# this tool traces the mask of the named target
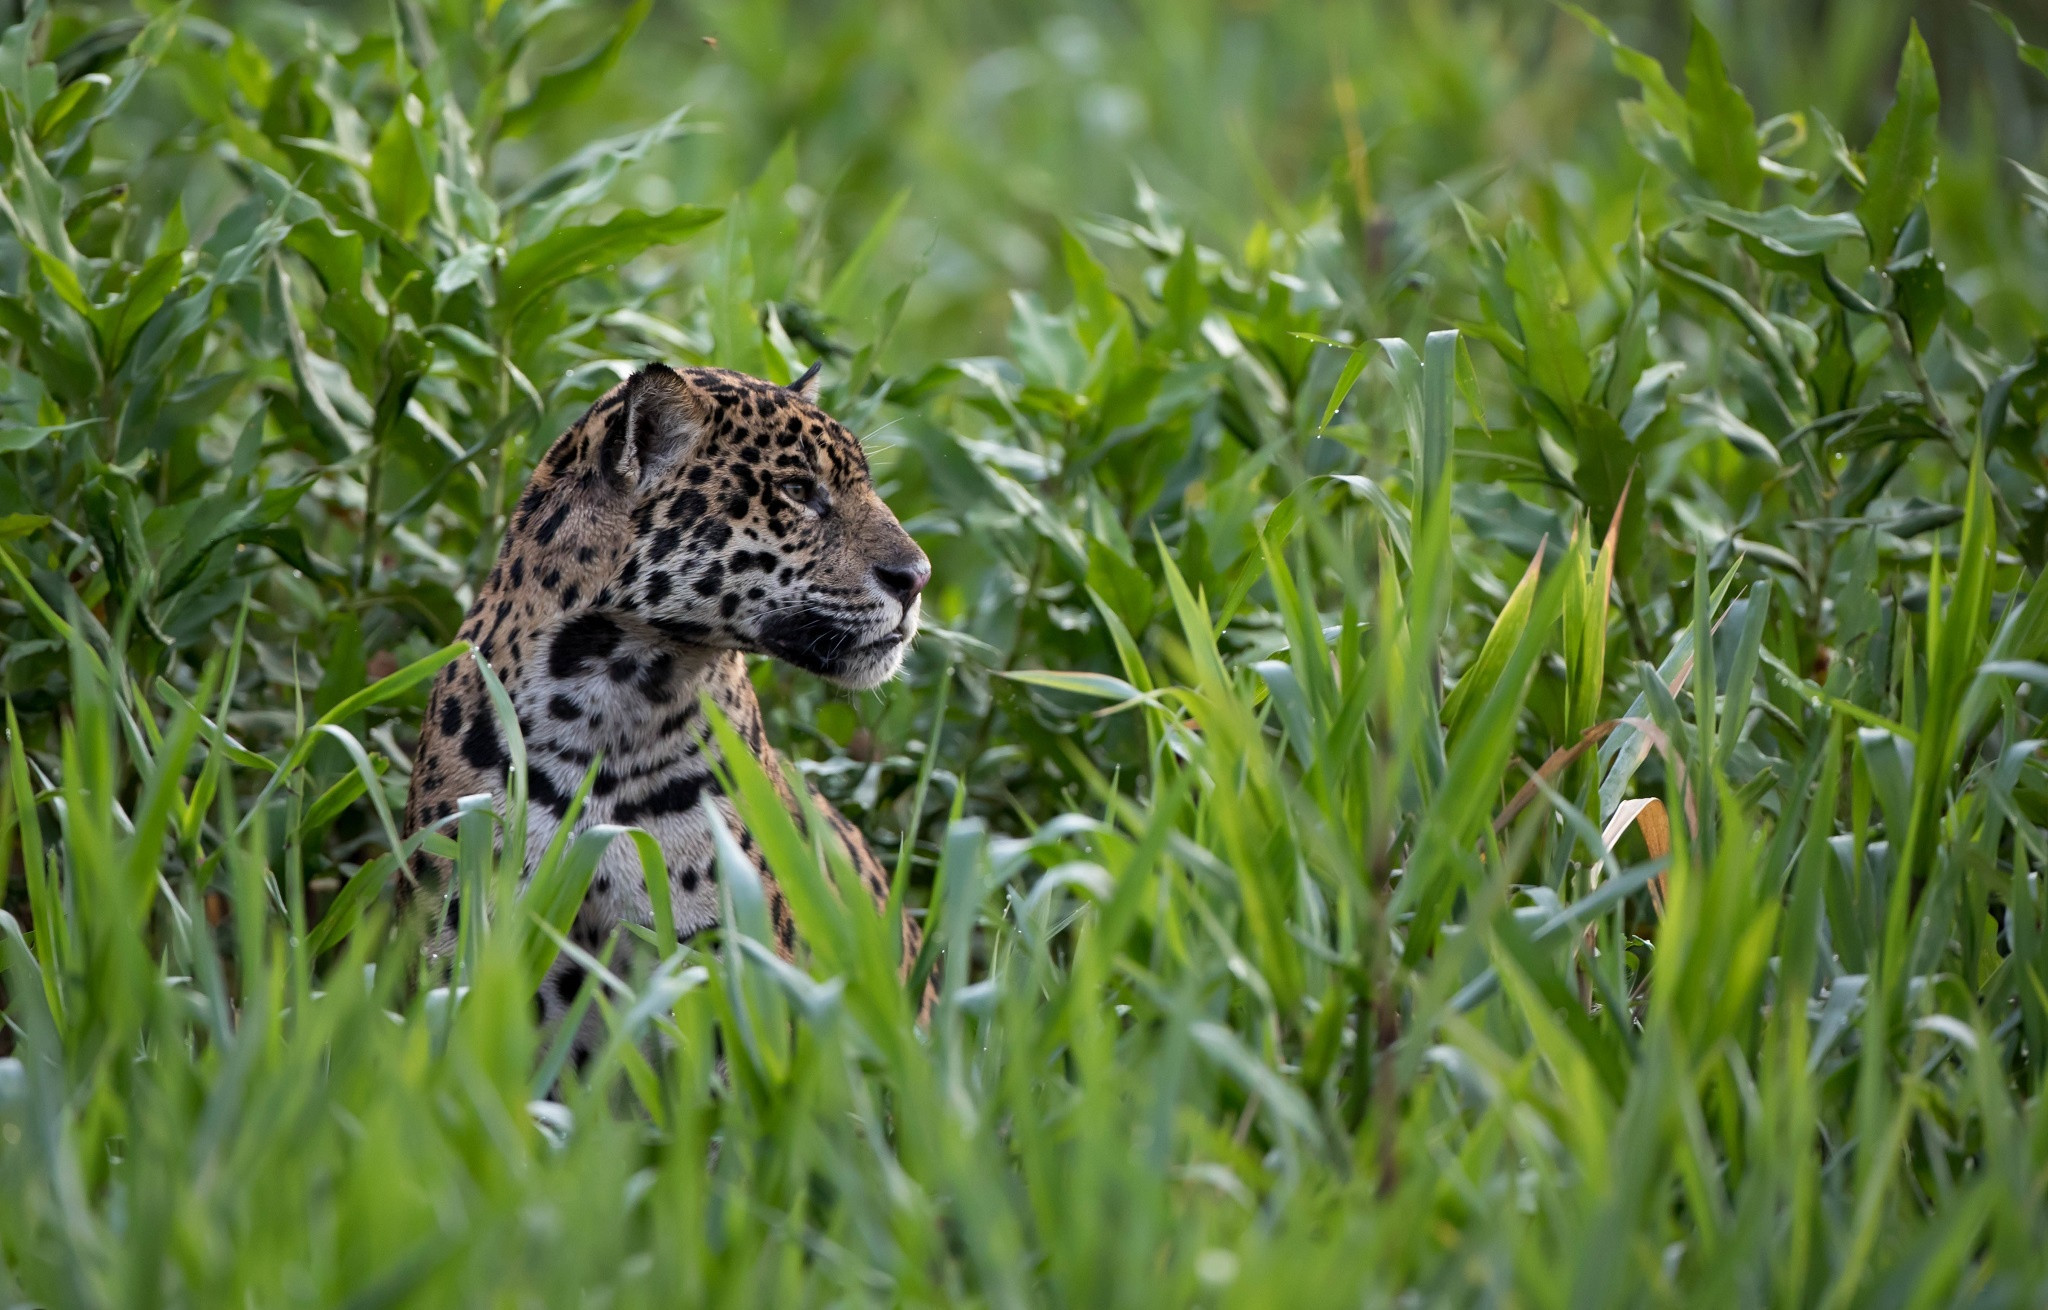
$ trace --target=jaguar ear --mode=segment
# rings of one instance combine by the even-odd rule
[[[662,363],[650,364],[628,380],[623,404],[613,414],[605,430],[601,463],[608,476],[621,487],[641,488],[675,467],[706,431],[704,400],[680,374]]]
[[[810,403],[817,404],[821,380],[820,376],[823,363],[822,358],[812,364],[804,373],[789,384],[787,389],[794,392]]]

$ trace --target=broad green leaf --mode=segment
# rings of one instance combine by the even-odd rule
[[[369,179],[378,217],[408,242],[433,204],[434,179],[438,160],[438,139],[419,97],[407,91],[380,131],[370,159]]]
[[[1926,613],[1927,683],[1913,756],[1911,820],[1904,828],[1887,920],[1887,958],[1898,959],[1893,953],[1904,939],[1906,916],[1924,881],[1935,878],[1941,826],[1950,808],[1950,791],[1961,781],[1955,768],[1964,706],[1989,640],[1989,608],[1996,553],[1995,521],[1981,446],[1971,464],[1953,588],[1944,604],[1941,554],[1931,555],[1929,603]]]
[[[1919,206],[1936,169],[1940,99],[1930,55],[1915,23],[1911,26],[1902,57],[1894,100],[1863,160],[1868,181],[1857,212],[1869,240],[1874,264],[1888,263],[1900,232],[1913,210]]]
[[[98,426],[99,419],[83,419],[75,422],[45,426],[0,424],[0,454],[32,449],[42,444],[53,436]]]
[[[1843,240],[1863,235],[1863,228],[1853,214],[1815,214],[1793,205],[1782,205],[1767,211],[1752,212],[1710,200],[1692,200],[1688,207],[1717,225],[1753,238],[1772,252],[1791,257],[1822,256],[1836,248]]]
[[[1149,623],[1155,609],[1156,591],[1153,577],[1099,538],[1091,534],[1087,541],[1087,584],[1101,603],[1109,605],[1129,629],[1142,631]]]
[[[62,258],[39,246],[31,244],[26,247],[36,267],[52,291],[89,323],[96,322],[95,308],[86,293],[74,268]]]
[[[32,117],[39,114],[59,92],[58,71],[54,64],[41,57],[41,27],[47,20],[48,0],[31,0],[28,4],[13,11],[14,20],[0,35],[0,89],[11,95],[21,111]]]
[[[1505,275],[1525,356],[1525,370],[1530,385],[1553,407],[1556,423],[1568,434],[1575,406],[1585,397],[1592,376],[1564,277],[1555,259],[1528,224],[1518,217],[1509,226]]]
[[[1167,313],[1168,326],[1174,339],[1183,345],[1195,342],[1209,307],[1209,293],[1202,280],[1199,253],[1192,237],[1183,238],[1180,249],[1166,273],[1162,289],[1162,300]],[[1326,342],[1337,346],[1344,343]],[[1326,414],[1323,426],[1329,421]]]
[[[1083,349],[1092,353],[1107,334],[1127,323],[1128,313],[1109,286],[1107,272],[1091,250],[1068,229],[1061,229],[1061,248],[1063,264],[1073,290],[1077,335]]]
[[[1361,375],[1370,357],[1362,350],[1350,346],[1350,353],[1332,389],[1316,428],[1316,436],[1322,435]]]
[[[337,228],[331,219],[323,215],[295,225],[286,245],[311,263],[326,295],[323,318],[363,361],[373,357],[386,332],[388,308],[365,272],[366,242],[362,234]]]
[[[1012,680],[1057,691],[1114,701],[1138,700],[1145,694],[1124,680],[1106,674],[1047,670],[1012,670],[1001,675]]]
[[[432,830],[424,830],[407,840],[400,853],[387,851],[362,865],[345,882],[307,938],[306,950],[314,956],[323,954],[341,943],[357,925],[403,863],[423,845]]]
[[[1774,466],[1781,466],[1783,461],[1775,444],[1760,431],[1733,413],[1719,396],[1711,393],[1702,393],[1687,400],[1683,412],[1690,422],[1711,428],[1749,455],[1764,460]]]
[[[1742,92],[1730,82],[1714,34],[1695,15],[1686,68],[1686,105],[1692,156],[1695,167],[1719,191],[1723,199],[1740,209],[1753,209],[1761,190],[1763,173],[1759,160],[1754,113]]]
[[[1422,360],[1408,343],[1400,338],[1383,338],[1379,344],[1393,371],[1396,397],[1399,402],[1409,441],[1410,465],[1418,507],[1427,500],[1423,490],[1428,457],[1425,448],[1423,366]]]
[[[1527,626],[1541,578],[1543,551],[1541,547],[1501,609],[1472,663],[1467,667],[1443,704],[1443,718],[1447,740],[1454,744],[1486,698],[1498,684]]]
[[[1461,867],[1467,863],[1495,800],[1494,785],[1509,755],[1537,662],[1547,646],[1563,601],[1565,573],[1555,570],[1542,584],[1509,639],[1512,648],[1486,687],[1475,681],[1470,694],[1478,709],[1463,712],[1467,728],[1451,745],[1441,784],[1420,819],[1409,864],[1389,906],[1395,913],[1412,906],[1416,916],[1403,948],[1403,958],[1412,966],[1439,944],[1438,930],[1449,910]]]
[[[135,273],[112,306],[102,309],[96,316],[102,335],[104,356],[108,368],[115,369],[124,363],[130,347],[147,321],[159,310],[184,276],[188,252],[181,248],[158,252]]]
[[[1417,472],[1421,498],[1419,502],[1426,509],[1436,502],[1439,491],[1456,477],[1453,398],[1456,393],[1457,358],[1463,346],[1460,334],[1454,329],[1437,329],[1425,335],[1420,435],[1421,460]]]
[[[1605,675],[1611,590],[1617,571],[1624,507],[1613,514],[1599,549],[1598,562],[1586,569],[1586,582],[1578,614],[1567,613],[1567,663],[1570,669],[1570,729],[1581,733],[1595,724],[1606,684]],[[1633,500],[1640,499],[1643,493],[1632,485],[1623,493]],[[1577,642],[1570,640],[1575,630]],[[1589,761],[1588,773],[1595,762]]]
[[[516,321],[535,301],[565,282],[601,270],[613,270],[649,249],[677,243],[718,219],[723,210],[686,204],[654,215],[630,209],[603,223],[562,228],[512,253],[500,277],[499,309],[506,322]]]

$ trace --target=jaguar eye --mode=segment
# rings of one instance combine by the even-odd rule
[[[777,485],[781,493],[796,502],[809,507],[820,508],[820,493],[818,485],[811,477],[794,477],[782,481]]]

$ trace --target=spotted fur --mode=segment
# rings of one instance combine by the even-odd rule
[[[528,756],[528,875],[532,873],[593,759],[602,761],[576,827],[608,823],[641,827],[661,842],[678,936],[687,938],[719,921],[712,834],[699,802],[710,797],[764,881],[778,949],[789,956],[797,940],[786,900],[706,762],[705,692],[764,763],[793,814],[803,817],[765,733],[744,656],[767,653],[851,689],[873,688],[893,676],[916,629],[929,562],[875,492],[859,441],[815,405],[812,389],[784,388],[728,371],[650,366],[605,394],[546,453],[515,510],[501,553],[460,630],[507,688]],[[409,833],[450,815],[461,796],[488,792],[502,806],[510,760],[479,669],[462,660],[441,671],[420,736],[404,826]],[[601,860],[571,939],[595,949],[624,921],[652,925],[651,903],[632,844],[615,842]],[[887,902],[888,877],[856,828],[814,795],[877,902]],[[582,971],[565,956],[542,985],[537,1006],[552,1024],[574,1000]],[[446,862],[422,856],[419,881],[446,890]],[[576,1039],[579,1061],[598,1034],[591,1020]],[[914,956],[919,934],[904,921],[905,962]]]

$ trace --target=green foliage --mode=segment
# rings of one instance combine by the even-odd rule
[[[1901,62],[1896,98],[1879,129],[1865,163],[1866,183],[1857,214],[1864,224],[1874,261],[1883,261],[1894,252],[1903,225],[1921,201],[1934,168],[1937,139],[1939,96],[1928,51],[1916,27],[1910,34]]]
[[[776,5],[703,5],[714,48],[651,9],[433,0],[342,14],[30,6],[0,36],[0,674],[8,726],[0,820],[0,1304],[1288,1304],[2033,1304],[2044,1284],[2047,1047],[2048,374],[2038,342],[2048,182],[1937,130],[1936,42],[1908,30],[1889,109],[1842,130],[1761,80],[1756,42],[1730,29],[1651,30],[1682,76],[1590,14],[1526,20],[1389,5],[1356,37],[1319,5],[1063,13],[1019,37],[1007,17],[943,22],[906,0],[796,22]],[[869,438],[880,488],[936,560],[926,631],[901,683],[857,699],[762,663],[771,737],[871,837],[926,938],[915,960],[836,854],[806,840],[751,756],[728,749],[726,783],[802,927],[802,968],[776,956],[760,879],[720,833],[721,931],[687,943],[643,930],[591,952],[564,935],[604,850],[624,839],[665,888],[646,833],[564,827],[523,884],[524,826],[478,803],[407,839],[396,832],[417,716],[534,459],[595,396],[644,360],[726,364],[785,380],[822,356],[825,405]],[[584,1069],[531,1020],[533,983],[565,952],[608,1039]],[[1338,106],[1324,132],[1289,130],[1268,87],[1225,88],[1251,33]],[[434,907],[393,893],[415,849],[451,859],[466,910],[447,958],[426,959]],[[1113,217],[1067,101],[1100,133],[1123,123]],[[516,718],[496,681],[517,814],[525,766]],[[1876,73],[1830,52],[1818,80]]]

